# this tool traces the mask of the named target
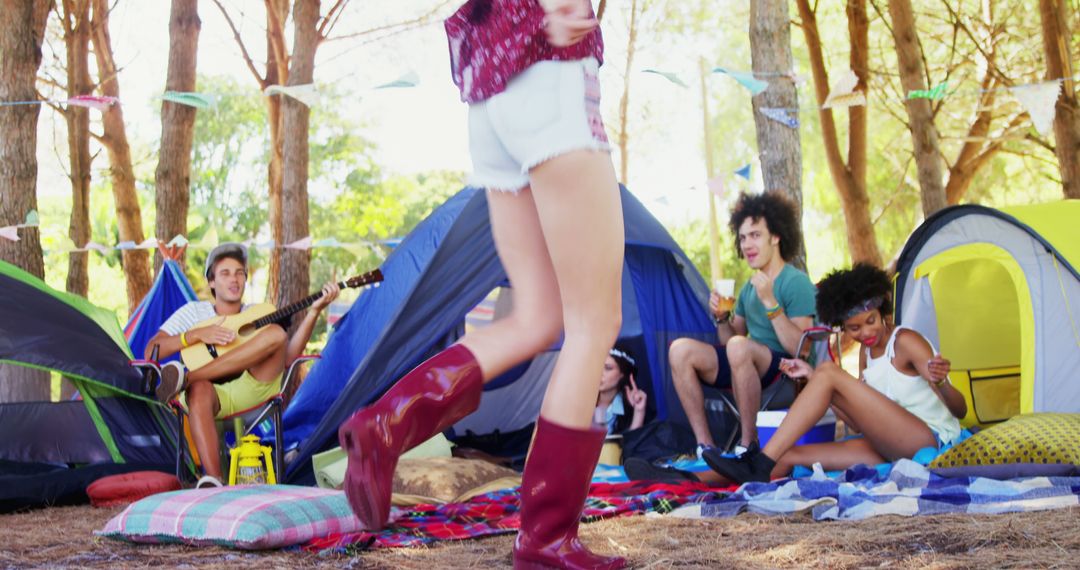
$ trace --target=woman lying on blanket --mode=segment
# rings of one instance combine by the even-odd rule
[[[949,361],[936,354],[930,343],[918,332],[892,324],[891,285],[885,272],[868,264],[857,264],[851,269],[832,272],[818,284],[817,307],[819,318],[833,326],[842,325],[844,332],[863,346],[860,356],[860,378],[854,377],[830,361],[813,370],[807,362],[795,358],[782,361],[780,367],[789,377],[810,379],[765,448],[737,459],[708,453],[703,459],[718,473],[737,482],[760,481],[787,475],[793,466],[820,463],[827,470],[841,470],[856,464],[872,464],[912,457],[919,449],[951,443],[961,433],[958,419],[966,414],[966,402],[948,380]],[[863,437],[841,441],[795,446],[795,442],[820,419],[830,406],[845,424],[862,433]]]
[[[644,425],[647,399],[646,393],[638,388],[635,381],[636,367],[635,360],[625,351],[613,347],[606,358],[601,377],[594,422],[598,424],[606,425],[608,435],[620,434],[628,430],[640,428]]]

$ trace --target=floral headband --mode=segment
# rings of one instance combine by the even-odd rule
[[[843,320],[846,320],[864,312],[879,308],[884,304],[885,298],[882,296],[867,299],[849,309],[844,315]]]
[[[617,349],[612,348],[608,353],[613,357],[620,358],[627,362],[632,366],[636,366],[635,360],[626,353]]]

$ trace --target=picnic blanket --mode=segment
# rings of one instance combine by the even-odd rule
[[[1027,512],[1080,505],[1080,477],[1034,477],[1005,480],[982,478],[945,478],[934,474],[915,461],[901,459],[886,470],[859,465],[849,469],[833,479],[817,468],[809,478],[779,480],[769,483],[747,483],[732,494],[703,503],[685,506],[670,512],[671,516],[690,518],[730,517],[743,512],[766,514],[792,514],[810,511],[815,520],[860,520],[875,516],[891,514],[908,516],[934,514]]]
[[[378,532],[341,533],[310,541],[302,546],[306,550],[317,552],[337,552],[350,553],[377,547],[408,547],[425,545],[444,540],[456,540],[516,532],[520,525],[518,489],[497,491],[479,496],[467,502],[441,505],[420,505],[406,509],[392,509],[390,526]],[[636,481],[625,483],[595,483],[591,486],[582,517],[583,523],[611,517],[641,514],[648,512],[667,513],[683,505],[717,500],[722,494],[701,483],[688,482],[666,484]]]

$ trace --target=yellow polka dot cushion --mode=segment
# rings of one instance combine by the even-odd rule
[[[944,452],[930,464],[931,470],[940,475],[951,477],[988,477],[1000,479],[1030,476],[1066,476],[1080,474],[1080,414],[1058,413],[1037,413],[1018,416],[983,430]]]

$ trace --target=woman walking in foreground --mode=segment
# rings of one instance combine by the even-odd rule
[[[949,361],[942,358],[919,332],[892,324],[891,281],[882,270],[867,264],[856,264],[852,269],[831,272],[818,284],[817,307],[819,318],[833,326],[842,326],[845,332],[864,347],[860,354],[860,379],[853,376],[829,361],[814,369],[802,359],[784,359],[780,368],[792,378],[810,378],[781,424],[762,450],[736,458],[725,458],[716,453],[705,453],[704,460],[718,473],[736,482],[763,481],[787,475],[794,465],[810,465],[820,462],[826,470],[845,469],[856,464],[874,464],[912,457],[919,449],[950,444],[962,431],[957,420],[966,414],[966,404],[961,393],[948,382]],[[846,425],[862,433],[862,437],[842,441],[796,446],[795,442],[821,418],[830,405]]]
[[[512,314],[469,335],[408,373],[374,404],[356,413],[339,428],[339,439],[350,460],[344,488],[354,512],[368,529],[380,529],[388,520],[393,473],[400,454],[446,428],[478,408],[483,383],[551,346],[563,331],[563,346],[546,391],[521,486],[521,528],[513,549],[514,568],[622,568],[626,560],[591,553],[577,538],[578,522],[607,429],[593,422],[602,367],[621,325],[621,277],[624,243],[620,195],[599,110],[598,68],[604,51],[599,28],[588,0],[470,0],[445,22],[450,47],[452,76],[469,108],[470,149],[475,170],[469,183],[487,188],[494,243],[515,293]]]

